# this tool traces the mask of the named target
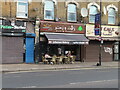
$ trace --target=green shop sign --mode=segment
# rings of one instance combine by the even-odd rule
[[[3,29],[12,29],[14,27],[12,26],[8,26],[0,25],[0,28]]]
[[[78,28],[79,31],[82,31],[83,29],[82,25],[81,27],[80,25]]]

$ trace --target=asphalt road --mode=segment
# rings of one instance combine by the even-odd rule
[[[118,69],[112,68],[114,69],[97,69],[75,70],[67,70],[49,71],[42,71],[30,72],[12,73],[4,73],[2,76],[2,87],[5,88],[118,88]]]

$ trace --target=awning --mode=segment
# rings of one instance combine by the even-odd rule
[[[54,34],[48,34],[50,33],[46,34],[45,34],[48,40],[48,44],[73,44],[71,45],[78,44],[78,45],[81,44],[88,44],[89,40],[82,34],[65,34],[61,33],[57,34],[58,33]]]

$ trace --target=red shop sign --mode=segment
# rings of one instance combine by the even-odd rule
[[[41,21],[40,24],[40,31],[43,32],[53,32],[66,33],[75,33],[84,34],[85,32],[85,25],[84,24],[72,23],[58,22],[53,22],[45,21]]]

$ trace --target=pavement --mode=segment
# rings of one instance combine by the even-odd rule
[[[96,69],[111,68],[119,68],[120,64],[119,66],[119,62],[118,62],[112,61],[114,62],[102,62],[101,66],[97,66],[97,64],[96,66],[97,62],[75,62],[72,64],[55,64],[53,65],[40,63],[36,64],[24,64],[26,63],[18,64],[0,64],[1,69],[0,71],[4,73],[7,72],[16,72],[29,71],[33,71],[37,70],[41,71],[50,70],[57,70],[72,69]]]

